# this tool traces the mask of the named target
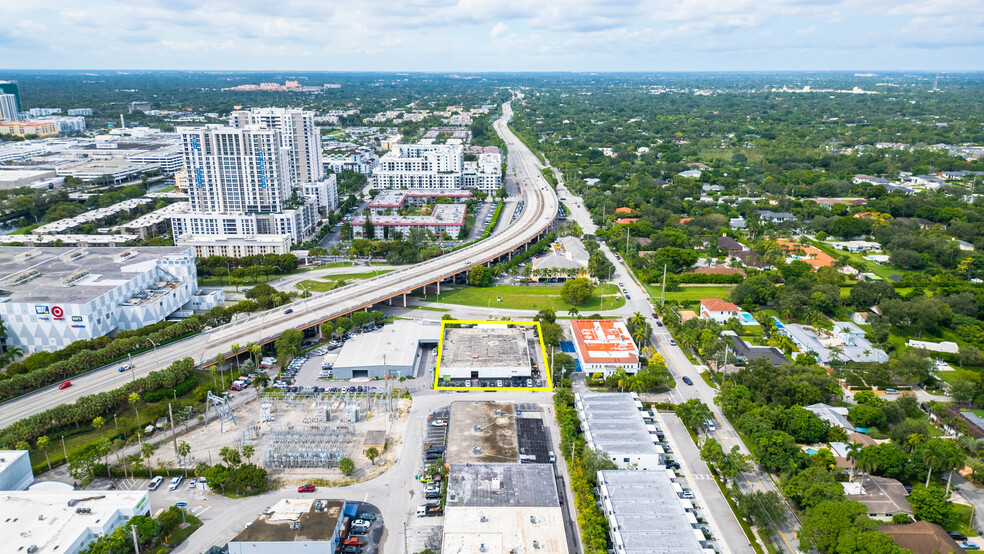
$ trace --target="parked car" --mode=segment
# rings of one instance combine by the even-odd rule
[[[446,427],[447,425],[447,421],[442,419],[436,419],[431,422],[432,427]]]
[[[353,544],[348,544],[341,547],[342,548],[338,551],[343,554],[360,554],[362,551],[361,547]]]
[[[194,490],[197,486],[198,482],[198,478],[194,478],[189,481],[189,488]]]
[[[299,493],[312,492],[312,493],[316,491],[316,489],[315,485],[311,484],[306,484],[298,487],[298,489],[297,489]]]
[[[563,492],[558,492],[558,496],[559,504],[563,505],[564,503],[564,496]]]
[[[162,483],[164,478],[160,476],[156,476],[149,482],[148,489],[152,491],[157,490]]]
[[[65,381],[58,386],[58,389],[61,390],[66,389],[72,386],[72,385],[71,381]]]
[[[967,540],[967,536],[961,533],[954,531],[948,532],[948,534],[953,540],[960,542],[958,541],[965,541]]]
[[[980,548],[976,543],[968,541],[961,541],[957,543],[959,547],[965,550],[977,550]]]
[[[168,489],[169,491],[173,491],[177,489],[180,485],[183,480],[183,476],[177,476],[172,478],[169,484]]]
[[[365,520],[359,519],[357,519],[353,521],[352,525],[355,526],[364,527],[368,527],[370,526],[370,522]]]
[[[362,520],[373,522],[377,519],[377,515],[367,512],[363,512],[356,515],[357,519]]]
[[[672,469],[679,470],[681,467],[679,463],[675,461],[671,461],[666,463],[665,467],[668,469]]]

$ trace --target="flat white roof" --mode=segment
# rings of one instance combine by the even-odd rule
[[[65,491],[33,490],[29,491],[0,491],[0,537],[4,538],[4,552],[26,552],[30,546],[36,545],[38,554],[61,554],[73,551],[79,540],[87,537],[94,538],[112,529],[121,519],[121,515],[127,517],[148,511],[149,500],[146,491],[96,491],[74,490]],[[91,508],[91,513],[76,513],[77,508]],[[75,506],[68,506],[71,499],[80,500]]]
[[[334,364],[335,369],[346,368],[383,367],[385,358],[385,365],[390,368],[409,367],[414,363],[421,339],[437,343],[440,333],[440,325],[436,322],[397,320],[377,331],[355,335],[349,340],[345,342]]]
[[[561,509],[559,505],[552,507],[447,507],[445,518],[442,553],[462,553],[509,554],[513,552],[555,554],[565,554],[569,552]]]

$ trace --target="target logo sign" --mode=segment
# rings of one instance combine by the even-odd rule
[[[54,317],[54,318],[59,319],[63,318],[64,314],[63,310],[60,306],[55,306],[51,308],[51,312]]]

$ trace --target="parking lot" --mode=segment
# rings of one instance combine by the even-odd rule
[[[357,517],[368,513],[373,519],[362,520],[358,519],[348,521],[342,531],[341,535],[343,547],[340,551],[345,552],[344,545],[356,546],[359,554],[376,554],[380,552],[379,545],[384,529],[384,523],[380,510],[374,505],[364,502],[358,502]],[[366,526],[356,525],[364,522],[368,524],[368,532],[359,532]]]
[[[503,379],[452,379],[440,381],[440,386],[459,387],[469,387],[479,389],[490,389],[510,387],[521,388],[535,388],[547,386],[547,381],[539,378],[530,378],[514,377]]]
[[[450,411],[450,407],[446,407],[429,414],[427,422],[427,431],[422,453],[425,472],[427,467],[435,463],[439,463],[443,460],[443,456],[447,446],[447,436]],[[433,423],[439,421],[444,421],[444,426],[438,426]],[[427,453],[431,450],[431,454]]]

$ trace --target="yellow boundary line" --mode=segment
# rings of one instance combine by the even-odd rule
[[[441,320],[440,336],[437,353],[437,362],[435,370],[434,390],[469,391],[496,390],[531,391],[552,391],[552,377],[543,340],[540,322],[536,321],[494,321],[472,320]],[[453,387],[440,385],[440,370],[446,324],[506,325],[536,326],[543,363],[543,373],[546,378],[547,385],[543,387]]]

